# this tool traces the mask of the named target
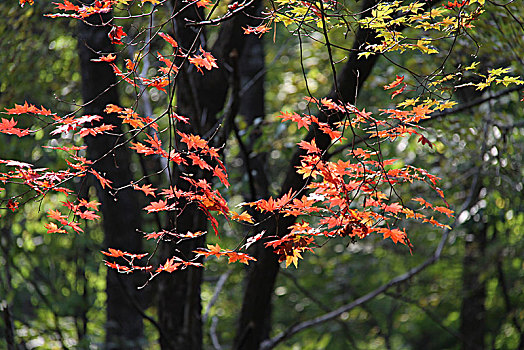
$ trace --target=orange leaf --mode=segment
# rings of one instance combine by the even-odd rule
[[[170,35],[160,32],[157,34],[170,44],[173,48],[177,48],[178,46],[178,44]]]
[[[103,177],[97,172],[94,169],[90,169],[89,172],[93,174],[99,181],[103,189],[104,189],[106,185],[108,188],[112,188],[112,186],[110,184],[113,182]]]
[[[133,185],[133,189],[135,190],[139,190],[143,192],[147,195],[152,195],[150,196],[156,197],[155,192],[156,188],[151,188],[152,184],[148,184],[148,185],[139,186],[137,185]]]

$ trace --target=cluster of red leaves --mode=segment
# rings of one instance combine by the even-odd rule
[[[200,47],[200,55],[185,53],[179,46],[176,40],[168,34],[160,32],[157,34],[168,43],[173,48],[173,53],[166,56],[157,51],[157,59],[166,66],[159,67],[160,74],[151,78],[142,77],[137,74],[137,67],[139,62],[135,62],[128,59],[126,61],[126,70],[124,73],[114,62],[116,57],[113,55],[103,56],[93,61],[106,62],[110,63],[114,73],[124,81],[135,87],[142,85],[148,87],[155,88],[162,92],[167,93],[165,88],[170,85],[172,77],[178,73],[179,68],[174,62],[175,58],[187,59],[190,64],[194,65],[199,72],[203,73],[202,67],[208,70],[218,67],[216,60],[211,53],[207,52]],[[109,35],[113,43],[122,44],[121,39],[126,35],[119,26],[114,26]]]
[[[264,34],[270,31],[271,29],[268,25],[264,24],[254,27],[248,26],[242,29],[244,29],[244,34],[256,34],[260,37]]]
[[[85,176],[90,171],[100,182],[103,187],[111,187],[111,182],[91,168],[92,162],[81,155],[87,146],[43,146],[43,148],[54,150],[60,150],[68,152],[68,156],[65,160],[69,169],[55,171],[45,168],[36,168],[31,164],[14,160],[6,160],[0,159],[0,164],[4,164],[8,170],[0,173],[0,181],[5,184],[27,187],[29,191],[10,197],[7,201],[7,207],[13,211],[18,208],[17,199],[21,199],[32,190],[33,196],[46,195],[49,191],[62,193],[67,196],[73,192],[62,185],[71,179]],[[71,132],[77,131],[74,135],[81,138],[89,135],[94,136],[112,130],[116,126],[103,124],[96,127],[85,127],[86,124],[102,120],[102,116],[94,115],[84,115],[77,117],[73,116],[61,117],[47,109],[43,107],[39,108],[26,102],[21,105],[15,104],[15,108],[6,108],[4,114],[13,116],[30,115],[45,123],[46,127],[55,126],[49,134],[65,137],[71,136]],[[49,217],[58,221],[62,227],[52,223],[45,225],[49,233],[66,233],[64,226],[70,227],[76,232],[81,232],[82,230],[75,221],[68,221],[66,216],[56,211],[48,213]],[[17,123],[12,117],[11,120],[3,118],[0,124],[0,132],[21,137],[29,135],[35,132],[29,129],[16,128]],[[94,220],[99,216],[90,211],[86,211],[79,208],[70,208],[73,214],[81,219]],[[6,189],[0,188],[0,192]]]
[[[52,18],[62,17],[66,17],[78,19],[84,19],[92,15],[97,14],[109,13],[115,5],[118,5],[119,1],[117,0],[98,0],[89,6],[87,5],[78,6],[67,0],[63,0],[63,3],[53,3],[56,5],[56,9],[64,11],[68,11],[67,12],[51,14],[45,15]]]
[[[62,202],[62,203],[77,220],[81,219],[88,220],[96,220],[101,217],[96,212],[100,203],[93,201],[88,201],[84,199],[79,199],[76,204],[68,201]],[[83,230],[77,221],[69,221],[68,219],[69,215],[63,215],[59,210],[49,210],[46,215],[51,219],[57,221],[59,225],[53,222],[46,224],[47,233],[67,233],[64,227],[69,227],[73,229],[73,231],[78,233],[83,232]]]
[[[349,160],[326,161],[314,140],[303,140],[297,144],[305,151],[297,171],[309,182],[302,192],[290,191],[279,198],[264,199],[245,204],[263,213],[313,217],[315,220],[297,222],[291,226],[288,234],[282,237],[267,237],[266,247],[272,247],[286,265],[297,264],[303,252],[313,250],[319,238],[346,237],[361,239],[373,233],[411,247],[405,231],[392,227],[389,223],[402,217],[419,220],[441,227],[446,227],[435,219],[406,206],[399,196],[392,196],[394,186],[400,183],[425,181],[443,198],[442,192],[437,186],[438,179],[423,169],[396,166],[394,159],[384,160],[378,152],[353,147],[347,154]],[[333,143],[344,142],[344,130],[355,128],[366,131],[371,138],[394,140],[415,133],[422,144],[432,146],[431,142],[421,134],[418,122],[429,117],[438,104],[435,100],[412,105],[411,109],[384,109],[378,118],[349,104],[340,104],[327,99],[307,98],[308,102],[317,104],[323,112],[349,116],[341,122],[329,123],[311,115],[284,112],[279,116],[282,120],[297,123],[298,128],[315,128],[329,137]],[[147,127],[151,133],[136,133],[130,148],[142,155],[162,157],[176,166],[191,165],[219,180],[225,187],[229,186],[227,171],[219,156],[219,150],[211,146],[200,136],[177,131],[176,147],[164,147],[158,126],[151,117],[143,117],[130,108],[108,105],[104,113],[114,113],[133,130],[144,131]],[[247,212],[237,213],[231,210],[219,191],[214,189],[208,181],[188,175],[180,178],[187,183],[184,191],[174,186],[158,190],[150,184],[131,183],[131,188],[155,199],[143,208],[148,213],[174,212],[179,215],[189,203],[194,203],[208,218],[214,231],[218,236],[219,224],[213,213],[224,216],[226,220],[233,220],[253,224],[253,219]],[[158,31],[158,35],[173,48],[167,56],[157,51],[157,58],[163,65],[158,68],[158,74],[152,77],[143,77],[136,73],[141,59],[125,60],[125,70],[115,63],[116,55],[108,54],[92,61],[110,64],[115,74],[131,86],[153,88],[166,93],[181,68],[174,62],[188,62],[202,73],[218,67],[215,58],[201,47],[198,52],[185,52],[170,35]],[[36,169],[30,164],[9,160],[0,160],[1,163],[13,170],[0,174],[0,182],[27,186],[40,195],[55,191],[68,195],[71,191],[59,185],[73,178],[92,174],[99,182],[102,188],[112,188],[112,182],[94,169],[92,162],[81,156],[82,147],[47,147],[68,152],[68,169],[56,172],[45,169]],[[246,264],[256,259],[244,253],[225,249],[216,244],[194,250],[196,256],[188,262],[174,255],[157,268],[134,263],[148,255],[131,253],[112,248],[101,252],[115,261],[105,261],[106,265],[124,273],[139,271],[150,272],[151,278],[162,272],[171,272],[191,266],[202,267],[201,263],[195,261],[200,257],[227,257],[229,262],[241,262]],[[104,119],[98,115],[69,116],[62,118],[42,107],[38,108],[27,103],[5,111],[9,115],[34,114],[56,128],[49,134],[67,137],[74,130],[77,137],[93,136],[113,130],[115,125],[99,124]],[[67,233],[67,226],[75,232],[83,232],[78,222],[70,219],[98,220],[98,203],[79,199],[73,202],[62,202],[69,212],[67,216],[56,210],[49,210],[46,215],[54,221],[45,225],[49,233]],[[109,13],[122,0],[98,0],[89,5],[76,5],[66,0],[56,6],[62,13],[47,15],[51,17],[68,17],[83,20],[91,15]],[[145,234],[145,239],[166,240],[185,240],[203,236],[206,232],[185,233],[162,230]],[[1,118],[0,132],[21,137],[29,135],[34,131],[18,127],[17,120]],[[123,45],[126,34],[122,26],[109,24],[111,28],[108,35],[113,44]],[[404,92],[407,86],[403,77],[397,76],[395,81],[385,86],[386,90],[393,89],[392,98]],[[421,198],[414,198],[423,207],[452,217],[453,211],[446,207],[433,205]],[[262,35],[270,30],[269,23],[255,27],[244,28],[244,33]],[[314,3],[300,1],[313,15],[323,19],[322,12]],[[7,200],[6,208],[15,211],[20,206],[16,196]],[[264,237],[263,232],[248,239],[242,250]],[[172,113],[169,117],[181,123],[189,123],[189,118]],[[237,11],[242,5],[235,1],[227,7],[229,11]],[[199,0],[195,6],[208,7],[210,0]],[[462,7],[466,1],[449,3],[448,7]],[[140,0],[156,5],[159,0]],[[33,0],[20,0],[20,4],[28,3],[32,4]],[[99,121],[96,127],[84,126]]]
[[[239,262],[247,264],[251,261],[256,261],[256,259],[244,253],[237,252],[229,250],[224,250],[217,244],[214,245],[208,244],[207,249],[203,248],[198,249],[194,250],[194,253],[206,257],[214,256],[218,258],[224,256],[228,258],[228,263]]]
[[[140,271],[150,271],[153,267],[149,265],[145,266],[135,265],[135,259],[139,260],[147,256],[147,253],[138,254],[130,253],[116,249],[108,248],[108,251],[100,251],[105,255],[109,257],[116,258],[120,258],[125,261],[125,265],[121,265],[115,262],[104,260],[105,265],[111,268],[115,269],[119,272],[124,273],[130,273],[137,270]]]
[[[300,196],[295,192],[290,192],[277,199],[260,200],[245,204],[261,212],[279,213],[283,215],[317,217],[315,226],[309,222],[296,223],[289,228],[290,232],[285,236],[266,242],[266,246],[271,246],[286,264],[296,264],[303,251],[311,250],[317,238],[348,237],[355,239],[361,239],[373,233],[380,234],[385,239],[389,238],[395,243],[401,243],[411,247],[405,231],[390,226],[390,222],[395,221],[403,216],[409,219],[415,219],[441,227],[447,226],[407,207],[398,196],[392,197],[393,189],[397,184],[418,181],[426,182],[443,198],[442,192],[437,186],[438,178],[424,170],[410,166],[400,167],[396,165],[397,159],[382,159],[378,153],[367,149],[355,148],[348,151],[348,160],[325,161],[314,139],[309,141],[304,140],[297,144],[305,151],[297,171],[308,181],[307,189],[309,194]],[[389,116],[386,120],[374,118],[371,113],[359,110],[351,105],[341,105],[327,99],[319,100],[308,98],[308,101],[318,104],[319,108],[328,112],[333,111],[350,116],[349,121],[333,123],[339,129],[334,129],[326,122],[319,121],[317,117],[305,114],[283,113],[279,116],[284,120],[290,120],[307,129],[314,127],[331,137],[334,142],[341,142],[344,129],[349,124],[353,127],[368,131],[374,138],[393,139],[411,134],[418,134],[416,123],[427,117],[432,110],[429,103],[406,111],[388,109],[381,112]],[[453,211],[445,207],[435,207],[424,201],[424,207],[452,216]],[[387,88],[393,88],[402,82],[401,77]]]

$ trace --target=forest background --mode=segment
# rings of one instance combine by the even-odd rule
[[[236,2],[228,4],[201,2],[118,1],[113,12],[86,16],[85,22],[72,18],[49,18],[44,14],[79,12],[73,6],[61,8],[47,1],[0,2],[0,118],[12,121],[14,104],[44,106],[58,115],[101,115],[118,129],[95,136],[77,137],[68,130],[49,132],[58,124],[14,114],[19,128],[34,130],[29,137],[18,137],[4,120],[0,126],[0,159],[32,163],[38,168],[62,169],[69,154],[40,146],[87,145],[86,158],[97,161],[96,169],[116,188],[128,186],[115,194],[93,175],[74,178],[65,185],[81,198],[100,201],[99,221],[81,220],[83,232],[51,233],[49,212],[66,200],[64,192],[52,191],[37,200],[22,196],[11,175],[25,166],[3,161],[0,198],[1,265],[0,282],[2,348],[221,349],[524,349],[524,317],[522,164],[524,151],[523,93],[524,17],[521,1],[420,2],[420,14],[428,12],[416,25],[393,22],[405,13],[397,8],[419,3],[364,1],[352,2]],[[195,177],[207,177],[231,206],[301,190],[302,176],[295,173],[302,152],[297,144],[314,136],[326,159],[348,161],[347,152],[357,147],[378,152],[380,159],[398,158],[400,165],[422,168],[439,177],[445,200],[424,182],[392,183],[388,196],[417,211],[439,206],[433,223],[408,220],[393,209],[392,224],[407,231],[407,238],[391,239],[374,234],[362,239],[342,229],[338,237],[326,237],[314,251],[287,256],[263,248],[266,241],[293,223],[288,217],[247,210],[259,226],[216,217],[219,235],[215,235],[207,212],[189,207],[178,228],[210,232],[201,237],[163,242],[165,236],[145,235],[164,230],[171,214],[152,210],[147,188],[162,188],[170,179],[161,157],[134,153],[125,147],[112,147],[123,139],[139,140],[135,125],[104,111],[111,102],[157,121],[161,129],[174,127],[165,111],[176,107],[179,131],[198,135],[218,146],[231,186],[194,168]],[[346,140],[326,140],[292,121],[293,112],[322,115],[329,106],[310,102],[325,97],[374,113],[378,121],[383,109],[409,105],[429,107],[418,135],[367,141],[365,131],[346,130]],[[116,68],[150,78],[161,66],[156,51],[167,57],[175,45],[155,34],[157,29],[172,36],[191,56],[177,58],[182,74],[165,86],[144,80],[134,86],[106,62],[96,62],[101,56],[116,53]],[[169,271],[168,262],[172,256],[187,256],[199,248],[202,254],[191,262],[201,263],[217,243],[235,253],[250,238],[255,238],[248,252],[258,260],[228,265],[228,257],[205,259],[205,266]],[[108,248],[137,253],[149,253],[161,273],[120,274],[103,263],[119,256]],[[378,49],[381,30],[406,35],[398,44]],[[346,27],[328,23],[342,13],[353,20]],[[472,21],[446,31],[447,26],[468,18]],[[312,213],[296,222],[319,222]],[[422,102],[430,97],[444,102],[430,106]],[[127,36],[109,30],[121,25]],[[283,17],[267,17],[270,8]],[[198,23],[211,14],[211,24]],[[155,131],[143,129],[141,133],[156,136]],[[131,181],[143,191],[132,191]],[[372,28],[373,21],[386,24]]]

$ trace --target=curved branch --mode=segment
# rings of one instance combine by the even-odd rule
[[[388,290],[392,287],[409,280],[416,275],[435,263],[440,259],[443,249],[448,239],[450,233],[458,224],[458,219],[455,219],[450,228],[445,230],[440,242],[432,255],[421,264],[394,278],[388,282],[359,298],[334,310],[317,317],[299,323],[291,327],[272,338],[265,340],[261,345],[261,350],[267,350],[272,349],[281,342],[306,329],[316,326],[335,319],[345,312],[347,312],[363,304],[368,302]],[[478,179],[480,175],[480,167],[471,185],[470,194],[461,208],[459,212],[463,211],[470,207],[473,203],[475,198],[477,198],[480,188]]]

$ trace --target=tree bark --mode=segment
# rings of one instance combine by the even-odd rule
[[[78,28],[79,40],[79,51],[82,81],[82,95],[85,106],[82,113],[102,115],[104,123],[118,126],[112,132],[119,135],[122,131],[120,120],[113,115],[107,115],[103,111],[107,104],[118,104],[119,102],[115,76],[109,64],[102,62],[92,62],[91,59],[98,58],[101,53],[115,52],[108,36],[109,28],[100,26],[101,18],[97,16],[88,17],[89,24],[81,23]],[[119,273],[112,269],[108,269],[106,280],[107,306],[106,349],[120,349],[139,348],[143,333],[142,317],[133,306],[129,298],[137,298],[137,276],[129,276],[121,279]],[[141,252],[142,237],[136,231],[140,224],[140,211],[136,192],[130,189],[123,190],[113,194],[96,183],[97,194],[101,204],[104,235],[104,246],[134,252]],[[119,137],[105,134],[86,138],[88,160],[96,161],[93,168],[111,182],[114,189],[128,184],[134,179],[128,165],[131,163],[131,152],[125,147],[114,147],[125,140]],[[103,18],[106,23],[108,18]]]
[[[461,323],[460,330],[464,341],[462,345],[464,350],[480,350],[485,349],[486,319],[485,298],[486,300],[486,284],[483,277],[486,267],[485,255],[486,251],[487,235],[488,224],[484,223],[475,223],[471,225],[470,232],[466,235],[465,250],[463,261],[463,288],[461,312]]]

